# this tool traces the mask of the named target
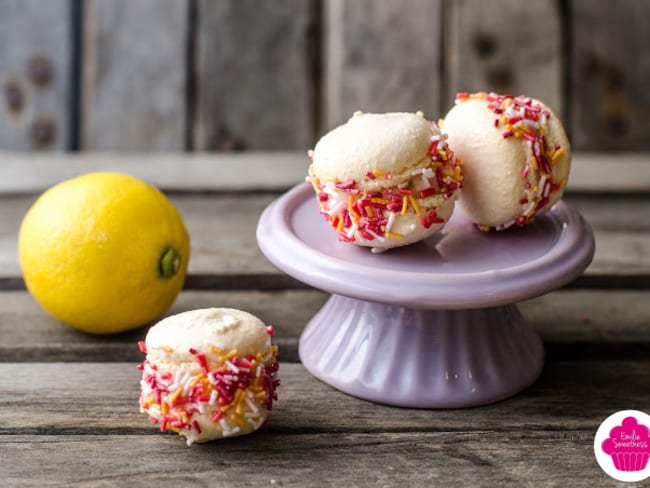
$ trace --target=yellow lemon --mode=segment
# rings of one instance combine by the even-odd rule
[[[140,326],[154,319],[169,307],[183,285],[190,254],[189,237],[181,216],[171,202],[156,188],[131,176],[115,173],[90,173],[57,184],[42,194],[25,215],[20,228],[18,243],[20,263],[27,288],[44,309],[63,322],[87,332],[99,334],[115,333]]]

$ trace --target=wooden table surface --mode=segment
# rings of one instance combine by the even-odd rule
[[[449,410],[414,410],[377,405],[345,395],[309,375],[299,362],[296,345],[302,328],[328,297],[276,270],[259,251],[255,239],[256,220],[266,205],[304,177],[307,161],[302,153],[211,155],[121,156],[106,154],[39,156],[0,153],[0,474],[1,486],[424,486],[635,486],[616,482],[600,471],[593,454],[593,437],[600,422],[618,409],[650,409],[650,156],[577,154],[565,200],[578,209],[594,229],[596,257],[583,276],[564,288],[522,303],[519,308],[545,341],[546,363],[542,376],[532,387],[509,399],[479,408]],[[226,306],[248,310],[275,326],[280,352],[282,385],[268,425],[254,435],[189,447],[177,436],[158,432],[138,410],[139,375],[135,365],[143,359],[136,343],[146,335],[147,327],[107,338],[85,335],[48,316],[25,291],[17,259],[16,242],[18,226],[27,209],[43,189],[67,177],[99,169],[126,171],[152,182],[168,193],[183,215],[192,239],[192,254],[186,286],[168,313],[209,306]]]

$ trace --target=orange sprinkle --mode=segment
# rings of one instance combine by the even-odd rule
[[[401,215],[405,215],[408,205],[408,196],[404,195],[406,196],[403,196],[402,205]]]
[[[421,211],[419,206],[413,195],[409,195],[407,196],[413,207],[415,211],[416,215],[420,216],[421,215]]]
[[[169,399],[171,404],[175,403],[182,393],[183,389],[182,387],[178,387]]]
[[[384,204],[389,204],[390,202],[389,200],[381,198],[370,198],[371,202],[375,203]]]
[[[166,415],[169,411],[169,406],[166,401],[162,401],[161,404],[161,411],[162,415]]]
[[[173,349],[171,347],[164,345],[158,347],[164,351],[169,353],[173,352]]]
[[[530,160],[531,162],[531,167],[536,171],[538,170],[538,166],[537,161],[534,155],[532,155]]]
[[[385,236],[390,239],[399,240],[403,239],[405,237],[401,234],[397,233],[386,232],[388,233],[385,233]]]
[[[551,160],[552,162],[556,162],[564,153],[564,148],[560,147],[559,149],[554,152],[551,158]]]
[[[230,417],[233,422],[235,422],[238,426],[242,427],[246,425],[246,420],[239,414],[234,414]]]
[[[337,228],[336,228],[338,232],[341,232],[344,226],[344,220],[341,218],[338,223]]]
[[[374,169],[371,171],[373,175],[377,177],[381,177],[385,176],[385,172],[379,169]]]

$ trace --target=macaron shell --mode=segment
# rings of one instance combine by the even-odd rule
[[[399,172],[410,166],[417,165],[427,154],[432,134],[429,121],[419,115],[411,113],[387,113],[383,114],[357,113],[346,123],[336,128],[321,138],[314,148],[313,159],[314,172],[320,179],[336,178],[340,181],[351,180],[363,181],[369,171],[378,170],[388,173]]]
[[[236,350],[239,356],[254,355],[267,352],[271,347],[270,337],[263,322],[253,315],[239,310],[226,308],[208,308],[189,311],[165,318],[150,329],[146,337],[147,357],[153,363],[190,363],[194,369],[196,363],[195,358],[190,349],[203,353],[209,358],[214,355],[213,351],[215,347],[225,351]]]
[[[533,155],[525,140],[511,137],[505,139],[502,135],[502,130],[494,126],[494,121],[497,115],[489,109],[484,99],[471,99],[460,103],[450,110],[443,123],[442,131],[448,135],[449,146],[464,163],[464,181],[459,197],[459,205],[470,219],[479,224],[495,227],[515,219],[522,211],[521,201],[525,196],[525,183],[537,184],[531,174],[529,178],[522,177],[523,169]],[[552,147],[558,145],[564,149],[564,153],[553,166],[553,177],[556,182],[565,181],[568,176],[570,164],[570,146],[565,132],[559,119],[552,113],[547,123],[545,135],[548,145]],[[556,191],[549,195],[550,203],[547,208],[561,197],[563,191]],[[545,105],[537,100],[532,100],[544,109],[551,111]]]

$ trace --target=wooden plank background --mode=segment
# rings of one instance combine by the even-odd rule
[[[375,2],[371,0],[277,0],[269,3],[250,0],[112,0],[0,0],[0,150],[67,150],[156,151],[262,149],[307,149],[318,137],[356,111],[422,110],[433,119],[445,114],[457,90],[494,90],[528,94],[541,98],[562,114],[576,149],[606,151],[641,151],[650,149],[650,95],[646,88],[650,67],[643,56],[650,43],[650,3],[627,0],[605,3],[595,0],[543,0],[532,2],[513,0],[405,0],[398,2]]]

